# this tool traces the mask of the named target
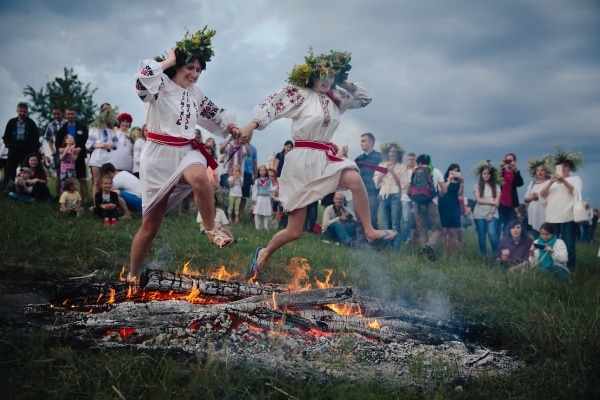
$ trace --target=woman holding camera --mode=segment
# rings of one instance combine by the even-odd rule
[[[407,167],[402,162],[403,150],[399,144],[395,143],[382,144],[382,162],[378,165],[387,169],[387,173],[376,171],[373,176],[376,188],[379,188],[378,202],[379,200],[379,212],[382,223],[385,229],[392,229],[400,233],[402,218],[401,185],[400,178],[406,171]],[[399,252],[402,244],[402,235],[397,235],[393,242],[393,248],[394,252]]]
[[[458,164],[452,163],[448,168],[444,175],[444,179],[447,190],[446,194],[438,198],[438,207],[440,216],[441,232],[441,246],[443,255],[454,254],[455,246],[459,237],[458,230],[462,227],[461,218],[461,212],[459,200],[459,196],[463,196],[464,190],[464,180]]]

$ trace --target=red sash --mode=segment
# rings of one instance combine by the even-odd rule
[[[328,159],[333,162],[340,162],[344,160],[336,155],[333,145],[333,143],[329,142],[327,143],[323,142],[311,141],[298,140],[294,142],[294,147],[299,148],[306,148],[318,150],[325,152]]]
[[[214,158],[210,155],[202,144],[195,137],[193,140],[165,135],[151,132],[147,132],[147,140],[158,144],[175,147],[184,147],[191,144],[193,149],[198,150],[206,158],[208,166],[215,170],[218,168],[218,164]]]

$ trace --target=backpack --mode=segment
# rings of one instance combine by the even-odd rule
[[[413,202],[420,204],[425,204],[433,200],[438,194],[433,182],[429,167],[418,167],[412,175],[408,195]]]

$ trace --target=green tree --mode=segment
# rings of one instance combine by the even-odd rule
[[[48,124],[54,119],[52,115],[52,107],[57,105],[64,108],[68,106],[76,109],[78,120],[86,122],[93,120],[95,114],[96,106],[93,101],[93,96],[98,88],[91,89],[89,83],[84,85],[78,78],[72,68],[68,69],[64,67],[64,77],[57,77],[52,81],[47,83],[46,86],[38,91],[34,90],[30,85],[26,86],[23,92],[30,100],[30,112],[35,114],[37,124],[43,132]]]

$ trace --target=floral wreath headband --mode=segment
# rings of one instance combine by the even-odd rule
[[[560,145],[559,146],[555,146],[555,150],[553,155],[549,157],[551,161],[551,165],[552,167],[563,162],[569,162],[571,165],[571,171],[576,172],[584,163],[584,158],[581,152],[572,150]]]
[[[187,64],[191,59],[200,56],[207,64],[215,54],[212,47],[211,38],[215,36],[216,32],[217,31],[209,29],[206,25],[203,29],[197,31],[192,34],[187,30],[182,40],[176,42],[177,49],[175,53],[176,55],[177,61]],[[164,61],[165,57],[163,56],[156,56],[155,61]]]
[[[295,86],[302,87],[308,87],[311,77],[318,77],[325,80],[331,73],[335,76],[334,83],[338,84],[348,79],[348,73],[352,67],[349,63],[351,59],[351,53],[331,50],[329,54],[322,54],[314,56],[312,46],[309,46],[309,53],[305,58],[305,64],[295,65],[288,77],[287,82]]]
[[[478,180],[484,169],[490,170],[490,174],[494,175],[496,182],[496,184],[501,186],[503,182],[502,170],[496,167],[489,161],[482,161],[484,160],[478,162],[476,166],[473,169],[473,174]]]
[[[400,155],[400,159],[406,153],[405,149],[397,142],[388,142],[390,143],[385,143],[380,146],[381,151],[385,158],[387,158],[387,152],[388,152],[390,148],[395,148]]]
[[[536,177],[536,170],[538,166],[542,166],[545,170],[545,177],[549,179],[552,169],[553,171],[553,165],[551,160],[551,156],[545,153],[542,159],[531,159],[528,161],[527,170],[530,176],[535,179]]]

